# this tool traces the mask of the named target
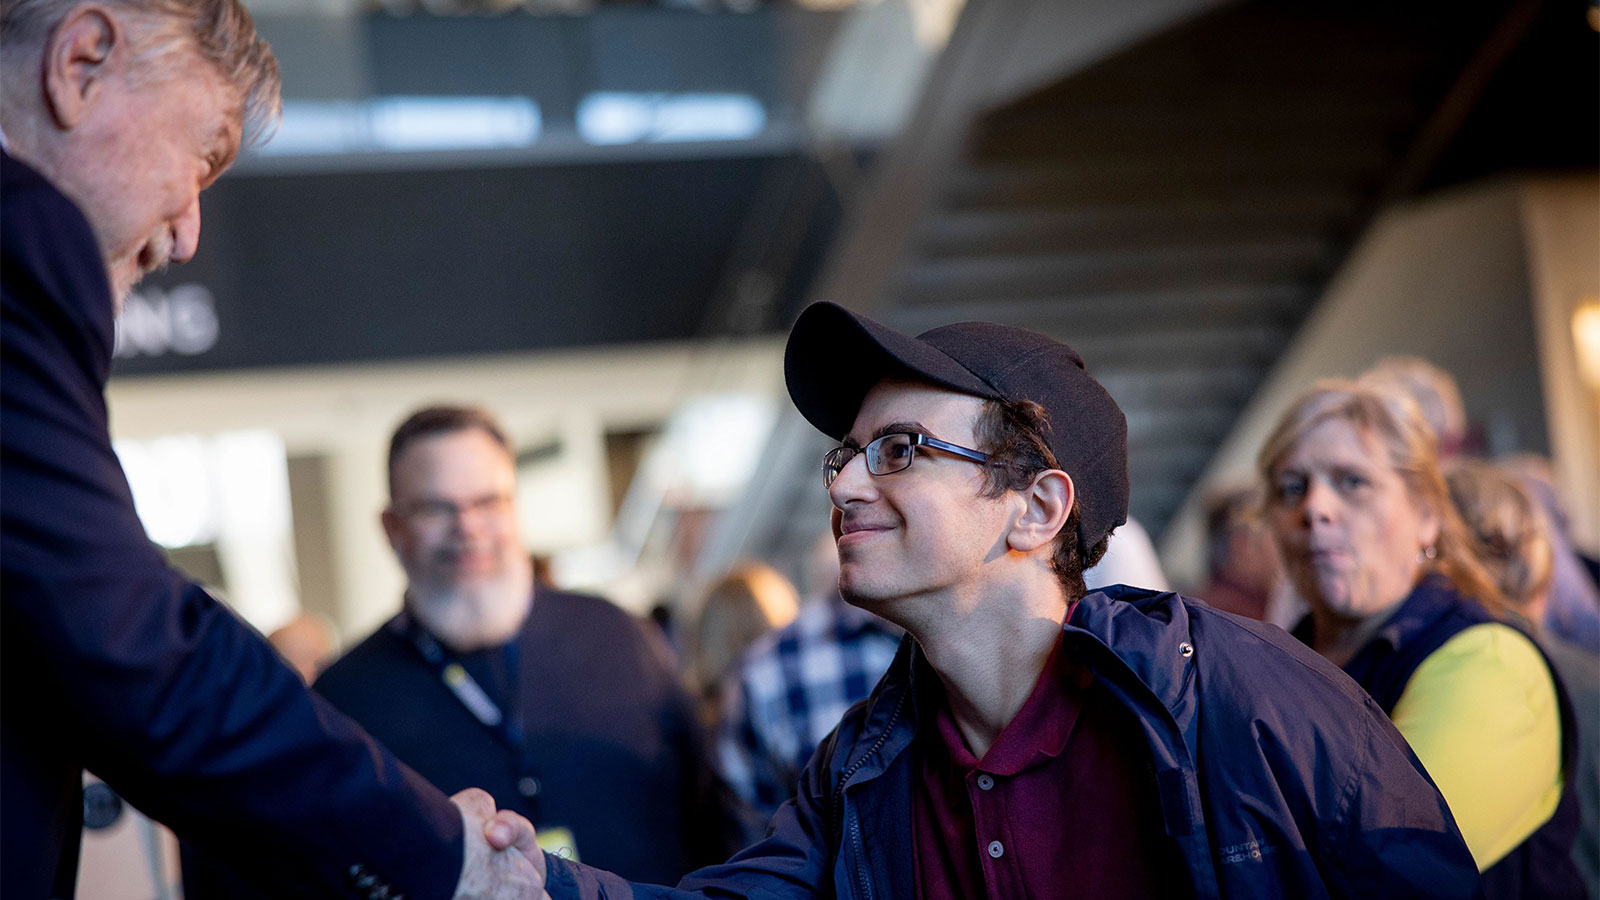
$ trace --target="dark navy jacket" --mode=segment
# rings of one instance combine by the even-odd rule
[[[1423,579],[1393,614],[1343,668],[1367,690],[1385,714],[1391,715],[1416,669],[1451,638],[1475,625],[1500,622],[1476,602],[1457,593],[1442,575],[1434,574]],[[1523,842],[1483,873],[1484,890],[1490,900],[1585,898],[1588,892],[1570,852],[1581,822],[1574,773],[1578,749],[1575,711],[1552,662],[1544,660],[1555,686],[1561,713],[1563,794],[1553,816]],[[1312,639],[1311,620],[1308,615],[1294,631],[1309,647]]]
[[[1476,867],[1441,797],[1387,717],[1347,676],[1276,628],[1236,617],[1179,596],[1118,586],[1084,597],[1064,628],[1063,642],[1141,722],[1167,827],[1186,863],[1193,896],[1201,898],[1465,898],[1479,896]],[[911,700],[917,678],[935,677],[910,638],[870,698],[852,709],[803,772],[797,796],[775,814],[768,837],[722,865],[692,873],[675,889],[633,885],[593,869],[550,858],[550,894],[563,898],[847,898],[865,900],[915,897],[911,852],[912,741],[918,726]]]
[[[72,894],[81,824],[81,770],[89,767],[137,807],[250,872],[272,871],[279,896],[367,896],[346,886],[353,869],[416,899],[449,897],[458,878],[463,846],[460,815],[446,799],[303,686],[260,637],[217,602],[173,571],[146,537],[109,437],[103,391],[110,365],[114,323],[107,274],[90,227],[76,206],[30,168],[0,153],[0,524],[0,848],[0,896],[27,900]]]

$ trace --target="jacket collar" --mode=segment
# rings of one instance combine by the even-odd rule
[[[1421,579],[1400,605],[1358,651],[1363,654],[1373,650],[1393,651],[1406,644],[1411,638],[1432,628],[1441,620],[1458,609],[1463,600],[1443,574],[1433,573]],[[1294,627],[1291,633],[1307,646],[1313,646],[1314,628],[1312,616],[1308,612]]]
[[[1065,626],[1067,636],[1088,637],[1107,647],[1164,708],[1173,711],[1184,705],[1195,648],[1190,630],[1189,612],[1177,594],[1119,585],[1115,585],[1086,595],[1079,603]]]
[[[1116,585],[1091,593],[1078,602],[1064,627],[1064,647],[1120,690],[1135,695],[1129,699],[1146,705],[1152,699],[1171,716],[1185,744],[1193,748],[1197,723],[1192,681],[1195,650],[1188,611],[1178,594]],[[851,784],[875,778],[910,744],[918,724],[915,702],[917,679],[938,677],[928,665],[913,636],[904,637],[892,665],[870,702],[860,736],[849,750],[842,769]]]

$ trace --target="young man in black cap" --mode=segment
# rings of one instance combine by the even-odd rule
[[[705,896],[785,898],[1146,897],[1471,897],[1477,871],[1444,803],[1398,733],[1352,681],[1276,629],[1223,614],[1173,594],[1121,587],[1086,595],[1081,573],[1099,557],[1127,510],[1126,423],[1120,410],[1068,346],[1029,331],[981,323],[945,326],[913,339],[829,303],[804,311],[789,340],[785,369],[791,397],[808,420],[841,444],[824,459],[845,598],[904,627],[910,636],[874,694],[847,714],[802,774],[797,799],[779,809],[766,839],[719,866],[692,873],[677,889]],[[555,897],[676,896],[551,858],[547,889]]]

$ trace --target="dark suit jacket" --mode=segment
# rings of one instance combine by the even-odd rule
[[[103,390],[110,366],[113,324],[106,271],[89,225],[77,208],[37,173],[7,155],[0,165],[0,526],[0,894],[20,900],[72,894],[80,829],[82,768],[90,768],[139,808],[254,876],[268,876],[277,896],[362,896],[351,869],[415,898],[448,898],[460,873],[461,818],[446,798],[303,686],[260,637],[217,602],[170,569],[144,532],[109,437]]]

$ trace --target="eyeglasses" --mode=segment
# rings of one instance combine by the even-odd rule
[[[440,499],[426,499],[415,501],[396,508],[396,513],[408,519],[420,528],[443,529],[455,523],[459,517],[471,516],[485,520],[492,520],[510,508],[513,499],[507,494],[491,494],[460,504]]]
[[[916,448],[921,447],[938,450],[978,463],[986,463],[990,460],[987,454],[933,438],[921,433],[908,432],[886,434],[870,442],[863,448],[844,446],[833,449],[825,455],[822,468],[824,487],[829,488],[843,469],[857,453],[865,453],[867,471],[874,476],[888,475],[908,468],[916,456]]]

